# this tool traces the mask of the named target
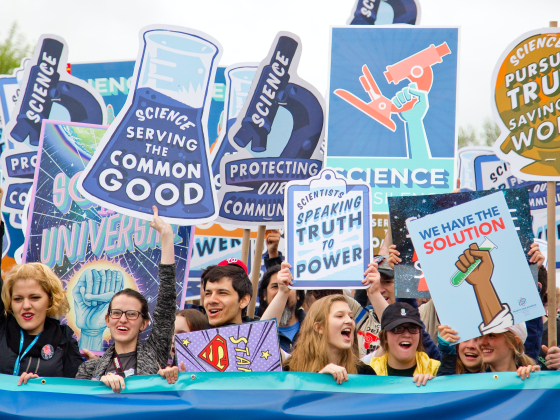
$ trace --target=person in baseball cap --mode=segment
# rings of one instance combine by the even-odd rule
[[[435,377],[440,364],[438,360],[431,359],[424,351],[422,340],[423,325],[418,311],[409,304],[402,302],[396,302],[387,306],[383,313],[381,321],[381,331],[379,336],[381,348],[385,353],[380,356],[372,358],[370,365],[379,376],[411,376],[418,386],[425,385],[427,381]]]
[[[236,258],[229,258],[220,262],[217,266],[221,266],[236,265],[240,267],[244,270],[247,275],[249,274],[248,271],[246,264],[242,261]]]
[[[241,261],[235,258],[230,258],[220,262],[217,266],[206,271],[202,277],[201,294],[204,296],[203,303],[209,322],[208,328],[212,328],[252,321],[246,316],[247,308],[251,300],[253,291],[251,282],[248,276],[248,271],[246,265]]]

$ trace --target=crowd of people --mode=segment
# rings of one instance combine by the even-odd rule
[[[201,280],[201,307],[176,311],[175,262],[172,227],[160,218],[154,206],[154,220],[150,224],[161,236],[161,259],[159,265],[159,289],[155,309],[150,317],[147,302],[143,295],[131,289],[125,289],[113,295],[108,305],[105,321],[113,342],[101,357],[86,350],[80,351],[72,329],[59,321],[70,309],[62,283],[50,268],[40,263],[29,263],[15,266],[0,283],[0,374],[19,376],[20,386],[37,377],[62,377],[101,381],[115,392],[125,389],[127,376],[160,374],[170,383],[174,383],[185,369],[184,365],[177,366],[172,337],[176,334],[276,318],[284,371],[331,374],[338,385],[350,380],[353,374],[409,377],[420,387],[437,376],[512,371],[524,381],[534,371],[560,369],[560,349],[546,347],[547,321],[540,318],[463,342],[450,325],[440,325],[435,306],[431,300],[395,299],[394,266],[401,262],[396,245],[389,246],[384,255],[375,257],[364,274],[364,290],[292,290],[291,267],[278,250],[280,232],[272,231],[266,238],[268,251],[264,257],[266,270],[258,287],[259,308],[256,314],[247,314],[253,291],[246,264],[231,258],[204,270]],[[542,300],[546,303],[546,270],[542,265],[544,258],[535,243],[529,252],[530,262],[538,266]],[[151,333],[145,342],[140,341],[140,334],[151,322]],[[555,308],[549,308],[554,321]]]

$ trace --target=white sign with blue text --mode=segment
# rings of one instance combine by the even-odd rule
[[[545,315],[544,310],[507,204],[503,192],[497,192],[406,223],[441,322],[457,330],[461,342],[486,334],[505,332],[507,327]]]
[[[285,199],[285,235],[287,260],[292,266],[293,288],[298,289],[314,288],[319,289],[363,288],[363,274],[372,258],[370,215],[371,214],[370,187],[364,183],[350,182],[332,169],[328,168],[321,171],[318,175],[307,180],[289,182],[286,188]]]

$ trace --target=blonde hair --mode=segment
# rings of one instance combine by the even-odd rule
[[[525,354],[525,348],[523,343],[512,331],[507,331],[502,333],[493,333],[497,336],[503,335],[505,339],[507,345],[513,352],[513,356],[516,366],[524,366],[535,365],[536,363],[532,358]],[[481,371],[485,372],[490,365],[483,363]]]
[[[28,263],[14,266],[8,273],[3,285],[1,297],[7,313],[12,313],[12,308],[11,303],[14,284],[19,280],[32,279],[36,281],[50,297],[51,305],[47,311],[47,316],[55,318],[59,318],[69,312],[69,304],[61,281],[48,266],[40,263]]]
[[[334,302],[341,302],[348,303],[343,295],[330,295],[317,300],[311,307],[304,320],[301,326],[298,340],[290,357],[285,365],[289,367],[290,371],[299,372],[317,372],[321,370],[330,363],[328,356],[328,320],[331,307]],[[358,352],[358,342],[356,329],[354,329],[353,340],[353,346],[342,353],[340,360],[336,364],[345,368],[349,374],[353,374],[357,373],[356,365],[360,363],[357,356]],[[317,323],[323,330],[323,334],[318,333],[313,326]]]
[[[517,366],[522,366],[535,365],[536,363],[533,359],[525,354],[525,348],[523,343],[520,339],[518,340],[516,335],[512,331],[507,331],[503,333],[508,347],[513,350],[515,362]]]

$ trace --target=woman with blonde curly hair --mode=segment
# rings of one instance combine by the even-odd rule
[[[375,374],[372,368],[364,364],[358,359],[357,334],[352,312],[343,295],[331,295],[320,299],[312,305],[302,324],[300,331],[300,337],[295,346],[290,358],[284,364],[284,371],[330,373],[339,384],[348,380],[348,374]]]
[[[28,263],[12,267],[4,282],[0,279],[1,300],[0,305],[0,373],[9,375],[20,376],[18,384],[27,383],[28,379],[39,377],[63,377],[74,378],[83,360],[80,355],[78,343],[73,337],[74,331],[66,325],[61,325],[58,319],[69,311],[69,305],[61,281],[48,266],[40,263]]]

